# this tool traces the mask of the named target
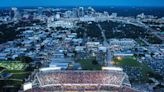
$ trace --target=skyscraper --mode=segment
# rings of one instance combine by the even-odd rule
[[[11,17],[15,22],[19,17],[19,13],[17,8],[15,7],[11,8],[12,11],[11,12]]]
[[[84,7],[79,7],[78,12],[78,17],[84,17],[85,13],[84,11]]]
[[[75,17],[78,17],[78,9],[77,8],[73,8],[72,13],[74,14],[71,16]]]
[[[88,7],[87,11],[87,15],[92,16],[94,15],[95,11],[92,7]]]

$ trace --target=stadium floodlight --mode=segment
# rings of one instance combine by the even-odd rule
[[[102,67],[102,70],[112,70],[119,71],[123,71],[123,69],[119,67]]]
[[[46,71],[57,70],[61,70],[61,67],[50,67],[46,68],[41,68],[38,70],[42,71]]]
[[[23,85],[23,90],[25,91],[31,89],[32,89],[32,83],[30,82],[26,83]]]

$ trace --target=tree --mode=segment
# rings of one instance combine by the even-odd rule
[[[139,56],[137,55],[139,54],[134,54],[135,57]]]
[[[29,64],[27,68],[26,67],[25,71],[34,71],[35,67],[34,68],[32,64]]]
[[[33,61],[31,57],[25,56],[19,56],[21,57],[17,57],[16,60],[22,61],[24,63],[31,63]]]
[[[44,49],[46,47],[43,45],[42,44],[41,49]]]
[[[76,52],[78,51],[73,50],[73,52],[75,56],[76,57],[78,53]]]
[[[137,52],[138,52],[138,48],[135,48],[134,51]]]
[[[98,63],[99,62],[95,59],[93,59],[92,62],[93,65],[97,65]]]
[[[42,65],[42,63],[40,62],[36,62],[35,66],[36,68],[40,68]]]
[[[3,86],[5,85],[4,80],[0,80],[0,92],[3,92]]]
[[[150,54],[152,58],[155,54],[153,53],[152,53]]]

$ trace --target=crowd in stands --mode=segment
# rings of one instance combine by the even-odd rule
[[[98,84],[113,85],[120,86],[120,85],[122,82],[125,76],[126,75],[122,72],[114,71],[47,71],[45,72],[40,72],[37,74],[38,78],[38,79],[40,82],[42,86],[47,85],[58,85],[71,84],[75,85],[73,84]]]
[[[73,71],[69,70],[65,71],[61,70],[60,71],[56,70],[54,71],[41,71],[37,73],[37,77],[40,83],[40,87],[33,88],[25,92],[63,92],[67,91],[74,92],[110,92],[138,92],[138,91],[134,89],[121,84],[126,76],[124,72],[120,71],[112,71],[114,70],[108,71],[79,71],[81,70]],[[120,85],[118,86],[111,86],[113,85]],[[86,85],[83,85],[84,84]]]

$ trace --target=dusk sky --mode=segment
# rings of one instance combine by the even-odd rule
[[[0,0],[0,7],[17,7],[22,6],[20,7],[25,6],[161,6],[159,7],[164,6],[164,0]]]

